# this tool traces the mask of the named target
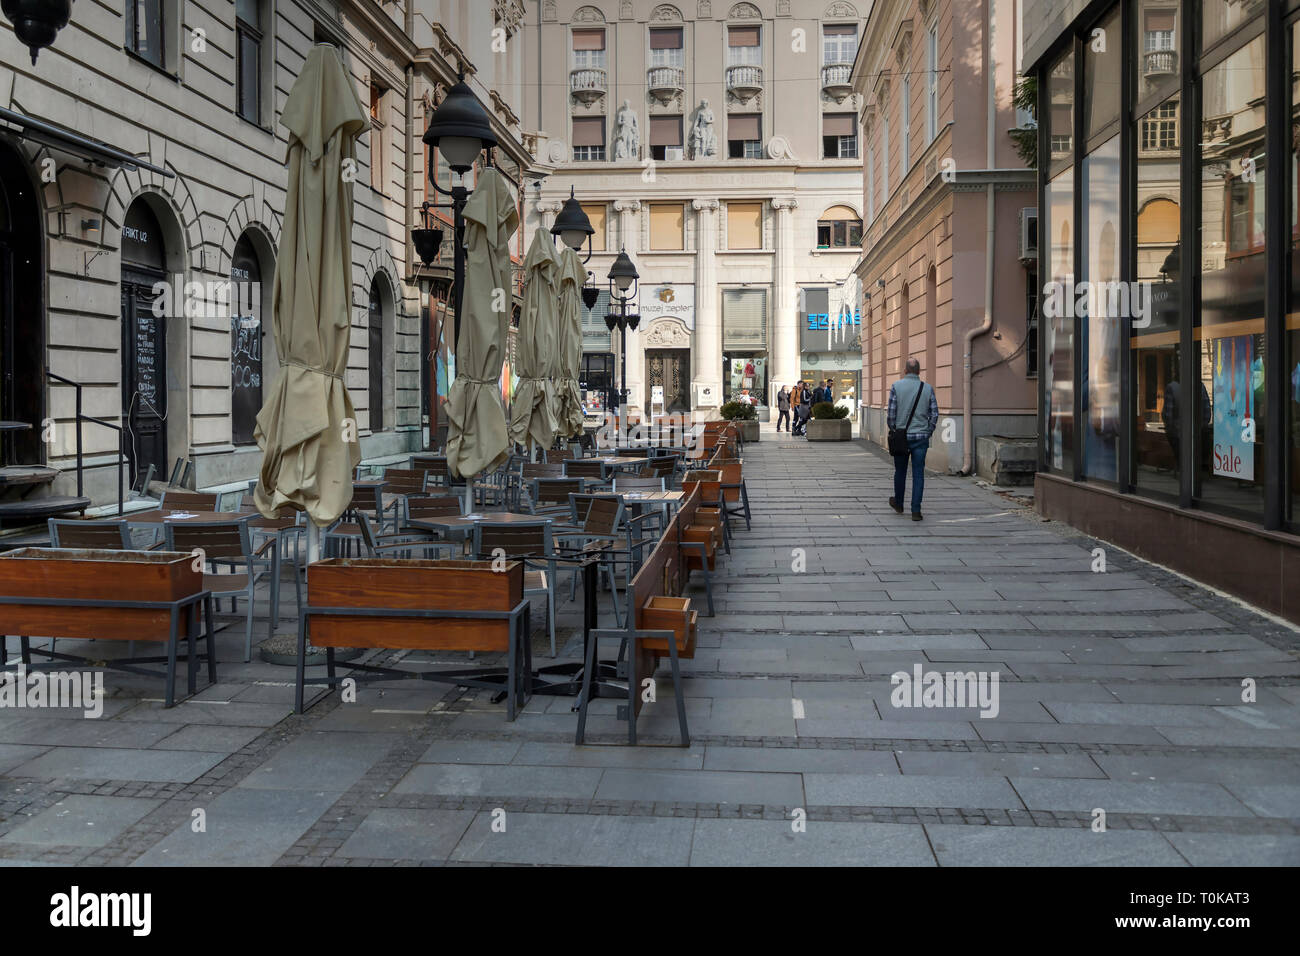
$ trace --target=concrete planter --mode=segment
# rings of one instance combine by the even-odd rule
[[[852,437],[852,421],[846,418],[844,419],[810,419],[807,428],[807,440],[812,441],[850,441]]]
[[[739,421],[741,436],[745,443],[760,441],[760,423],[757,419],[753,421]]]

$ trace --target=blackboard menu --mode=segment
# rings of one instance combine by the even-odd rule
[[[143,411],[155,411],[162,414],[159,396],[159,372],[161,361],[159,346],[159,320],[148,308],[139,308],[136,312],[136,321],[134,350],[135,378],[135,388]]]

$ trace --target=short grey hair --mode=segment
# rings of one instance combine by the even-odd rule
[[[921,368],[919,360],[914,357],[909,357],[906,362],[905,367],[906,374],[919,374]]]

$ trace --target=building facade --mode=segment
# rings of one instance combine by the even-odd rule
[[[1045,285],[1040,384],[1041,448],[1036,494],[1039,510],[1300,621],[1300,276],[1297,169],[1300,165],[1300,3],[1289,0],[1135,0],[1090,3],[1049,0],[1026,9],[1026,60],[1037,79],[1040,107],[1039,160],[1043,242],[1038,253]],[[1070,290],[1049,307],[1049,293]]]
[[[551,174],[527,192],[528,227],[549,226],[572,187],[596,229],[588,268],[602,291],[613,259],[625,248],[640,272],[639,328],[626,334],[628,404],[639,413],[697,411],[706,415],[746,390],[766,406],[799,378],[837,378],[837,397],[859,392],[860,361],[852,297],[844,292],[861,236],[860,141],[856,98],[847,80],[868,3],[820,0],[638,2],[543,0],[528,27],[525,73],[538,84],[524,99],[525,125],[539,131],[534,155]],[[620,332],[606,327],[607,293],[584,315],[585,389],[590,413],[622,379]]]
[[[861,259],[854,266],[862,296],[863,434],[884,446],[889,390],[910,356],[919,359],[923,379],[934,386],[943,421],[932,442],[926,465],[938,470],[974,471],[977,436],[1025,437],[1036,434],[1036,317],[1033,310],[1036,268],[1025,251],[1035,214],[1034,175],[1019,156],[1008,132],[1031,121],[1014,107],[1011,95],[1019,76],[1017,0],[878,0],[871,12],[852,72],[852,85],[863,102],[865,232]]]
[[[420,138],[440,97],[461,71],[490,113],[500,142],[495,164],[518,184],[531,158],[522,147],[517,105],[522,94],[522,0],[476,4],[407,0],[382,5],[366,0],[239,0],[212,8],[186,0],[139,0],[128,4],[75,4],[71,23],[33,63],[6,23],[0,36],[0,232],[4,382],[0,418],[34,425],[8,439],[5,462],[49,465],[62,471],[51,492],[70,493],[77,465],[75,399],[80,385],[83,413],[123,427],[127,485],[138,487],[152,465],[156,479],[166,480],[177,460],[192,461],[192,486],[211,489],[257,477],[262,457],[253,437],[254,419],[278,367],[270,325],[272,280],[285,205],[287,132],[279,123],[280,110],[313,42],[335,43],[371,122],[357,146],[354,191],[352,348],[348,376],[364,459],[390,458],[423,445],[428,412],[437,407],[439,335],[450,272],[450,228],[441,259],[429,270],[418,264],[409,239],[425,199],[429,156]],[[109,426],[82,422],[85,495],[98,504],[117,500],[118,435]]]

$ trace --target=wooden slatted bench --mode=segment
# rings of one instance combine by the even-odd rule
[[[302,714],[305,685],[314,684],[338,685],[333,652],[336,647],[503,652],[507,655],[507,719],[512,721],[531,695],[531,653],[529,604],[525,594],[523,561],[497,562],[468,560],[330,559],[311,564],[307,569],[308,603],[299,621],[295,711]],[[414,679],[501,690],[500,682],[481,679],[481,669],[407,671],[367,664],[349,663],[359,681]],[[327,676],[306,677],[304,663],[308,639],[312,645],[327,649]]]
[[[22,665],[50,670],[61,660],[166,678],[165,708],[175,704],[175,679],[180,641],[187,640],[188,692],[196,692],[197,640],[206,640],[208,683],[216,683],[211,599],[194,556],[188,553],[116,550],[21,548],[0,555],[0,671],[9,669],[3,642],[9,636],[19,636]],[[39,648],[35,652],[51,660],[32,665],[30,637],[162,643],[166,656],[134,656],[104,661]],[[165,673],[136,665],[166,663]]]

